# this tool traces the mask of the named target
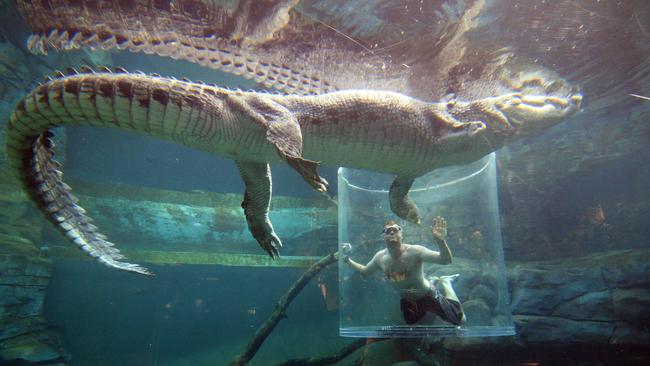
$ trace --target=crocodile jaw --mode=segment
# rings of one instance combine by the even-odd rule
[[[495,98],[495,107],[503,113],[507,118],[510,124],[522,135],[531,135],[548,128],[571,116],[579,110],[582,100],[582,95],[577,93],[568,97],[549,96],[541,95],[528,95],[514,94],[506,95]]]
[[[479,130],[476,135],[494,139],[494,143],[504,144],[515,138],[533,135],[558,123],[574,114],[579,110],[583,96],[578,93],[567,96],[531,95],[519,93],[513,93],[487,98],[465,103],[459,102],[447,104],[447,114],[458,123],[482,122],[486,127]]]

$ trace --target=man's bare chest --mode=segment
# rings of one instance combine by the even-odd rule
[[[401,256],[397,258],[393,258],[389,256],[382,261],[380,266],[386,278],[392,282],[398,282],[412,278],[419,267],[419,261],[415,258],[410,258],[405,256]]]

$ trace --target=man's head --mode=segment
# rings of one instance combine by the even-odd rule
[[[403,238],[402,233],[402,229],[395,221],[389,220],[384,225],[381,232],[382,237],[387,244],[401,244]]]

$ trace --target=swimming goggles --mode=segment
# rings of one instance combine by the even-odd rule
[[[382,229],[381,233],[385,235],[388,234],[392,234],[397,233],[397,232],[402,230],[403,229],[399,226],[395,225],[394,226],[390,226],[383,229]]]

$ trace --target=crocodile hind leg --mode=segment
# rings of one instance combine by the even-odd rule
[[[268,216],[272,193],[272,180],[270,166],[265,163],[260,163],[235,161],[246,188],[242,205],[250,232],[264,250],[273,258],[279,257],[279,249],[282,245],[280,239],[275,233],[271,222]]]
[[[389,199],[391,210],[399,217],[410,222],[420,225],[421,221],[418,209],[414,202],[408,197],[408,193],[415,179],[414,177],[397,176],[391,185],[389,192]]]

